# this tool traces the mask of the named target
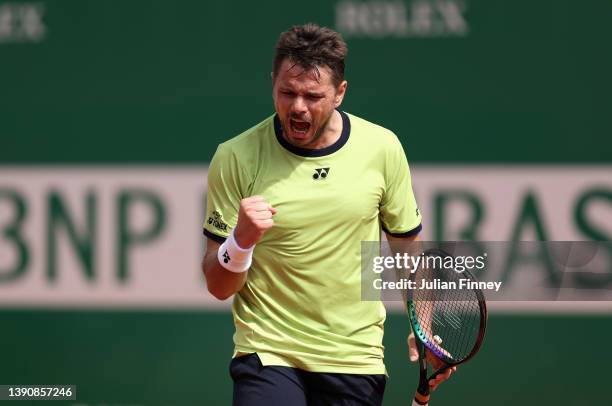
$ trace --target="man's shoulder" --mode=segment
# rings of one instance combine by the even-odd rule
[[[371,146],[378,146],[384,148],[393,148],[399,144],[399,140],[394,132],[380,125],[367,120],[352,114],[346,113],[349,117],[351,125],[351,136],[355,136],[360,141],[370,145]]]
[[[234,137],[220,144],[218,149],[240,155],[245,154],[252,154],[253,150],[257,149],[262,143],[269,139],[270,133],[274,131],[273,123],[274,115],[268,117],[259,123]]]

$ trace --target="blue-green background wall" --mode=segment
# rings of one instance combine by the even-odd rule
[[[213,2],[147,0],[113,1],[71,0],[50,0],[34,3],[43,5],[44,38],[40,42],[0,41],[0,101],[1,135],[0,162],[24,163],[111,162],[208,162],[218,143],[253,125],[272,112],[270,75],[274,44],[280,32],[293,24],[311,21],[335,27],[340,1],[247,1]],[[413,162],[610,162],[612,125],[609,114],[612,109],[611,87],[612,55],[608,50],[611,29],[612,3],[605,1],[453,0],[450,4],[464,4],[462,16],[469,30],[463,35],[414,36],[347,34],[349,49],[347,76],[349,87],[344,109],[393,129],[403,140]],[[411,7],[420,3],[430,4],[433,22],[442,21],[436,7],[450,0],[406,1],[380,3],[405,5],[404,19],[412,19]],[[353,4],[378,4],[354,0]]]
[[[76,383],[80,404],[130,405],[135,404],[158,405],[231,405],[231,380],[228,373],[228,357],[232,350],[231,333],[233,328],[230,314],[213,312],[53,312],[22,311],[1,313],[2,337],[0,380],[4,383]],[[591,337],[590,342],[604,343],[612,341],[612,330],[608,316],[540,317],[497,316],[492,318],[484,347],[472,363],[461,368],[455,377],[436,393],[431,404],[446,405],[516,405],[601,405],[609,403],[610,396],[607,384],[610,376],[604,365],[609,358],[599,345],[582,345],[585,336]],[[390,374],[386,394],[385,405],[408,405],[418,371],[407,359],[405,340],[407,326],[403,315],[393,315],[386,323],[386,360]]]

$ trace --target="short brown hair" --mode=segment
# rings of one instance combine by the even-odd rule
[[[348,50],[347,46],[342,37],[338,32],[325,27],[320,27],[314,24],[306,24],[299,26],[294,26],[281,34],[276,45],[276,50],[273,63],[273,77],[275,78],[282,63],[287,58],[303,68],[309,70],[314,70],[318,73],[318,66],[325,65],[331,69],[332,73],[332,80],[335,86],[339,86],[344,79],[345,64],[345,60]]]

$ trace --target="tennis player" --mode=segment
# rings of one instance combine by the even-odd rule
[[[381,405],[386,381],[382,341],[385,310],[381,302],[361,301],[360,262],[361,241],[379,241],[382,228],[390,239],[416,239],[421,229],[421,218],[413,193],[407,160],[398,138],[390,131],[339,109],[348,87],[344,75],[347,47],[338,32],[307,23],[280,34],[273,62],[272,87],[276,113],[243,133],[218,146],[209,168],[207,211],[204,224],[207,246],[202,266],[210,292],[221,301],[234,295],[233,307],[235,352],[229,368],[234,382],[233,405]],[[431,382],[432,388],[448,377],[451,371]],[[410,359],[416,360],[414,344],[410,339]]]

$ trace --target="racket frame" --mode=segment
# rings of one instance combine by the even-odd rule
[[[429,381],[436,378],[439,374],[443,373],[450,368],[464,363],[471,359],[479,350],[485,337],[488,316],[485,299],[484,295],[480,289],[472,289],[476,295],[480,312],[480,325],[475,345],[467,356],[456,362],[442,353],[433,345],[429,341],[425,335],[418,321],[414,301],[410,297],[407,301],[407,307],[411,328],[414,335],[418,353],[419,371],[419,383],[415,395],[415,402],[420,405],[424,405],[428,403],[430,394]],[[435,371],[428,378],[427,373],[427,366],[426,351],[427,349],[444,363],[444,366]],[[446,257],[451,255],[439,249],[430,249],[425,252],[426,255],[430,255]],[[473,280],[477,280],[469,271],[465,270],[460,273]],[[416,278],[416,271],[410,279]]]

